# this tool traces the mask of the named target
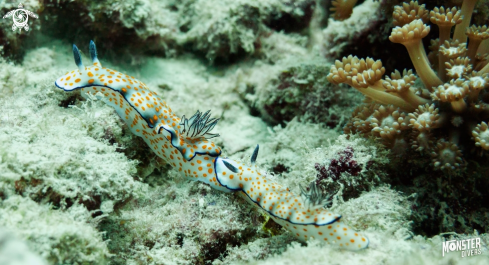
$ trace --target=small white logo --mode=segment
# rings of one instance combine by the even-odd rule
[[[18,9],[10,11],[7,14],[3,16],[4,19],[9,17],[12,16],[14,25],[13,23],[12,30],[15,31],[18,27],[19,31],[25,30],[26,31],[30,30],[29,29],[29,27],[27,23],[28,21],[28,16],[30,16],[34,18],[38,18],[38,16],[34,13],[28,10],[24,9],[22,3],[18,4]]]
[[[442,256],[443,255],[444,257],[445,253],[456,251],[462,251],[461,253],[461,257],[480,255],[482,252],[481,246],[481,242],[480,238],[472,238],[474,239],[456,240],[447,241],[443,242]]]

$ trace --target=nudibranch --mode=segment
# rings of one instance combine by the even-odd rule
[[[127,124],[132,132],[143,139],[157,155],[170,164],[190,180],[203,182],[218,190],[226,192],[236,192],[246,200],[269,214],[274,221],[293,233],[299,240],[304,241],[313,238],[344,248],[354,250],[366,248],[369,243],[368,238],[356,232],[341,221],[341,215],[335,214],[323,207],[324,197],[312,186],[309,192],[302,191],[301,195],[294,195],[289,189],[271,181],[264,174],[260,173],[255,163],[258,153],[258,145],[252,156],[250,166],[231,159],[221,157],[221,149],[208,139],[219,136],[210,132],[219,120],[210,117],[210,112],[203,113],[199,112],[189,118],[179,118],[174,114],[169,106],[142,82],[131,76],[103,67],[98,59],[95,45],[92,40],[89,47],[92,65],[84,67],[78,48],[73,44],[73,54],[78,69],[67,73],[56,80],[54,85],[66,91],[81,89],[83,97],[91,94],[100,98],[106,103],[114,108],[117,113]]]

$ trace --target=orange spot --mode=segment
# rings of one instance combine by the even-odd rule
[[[213,171],[213,169],[209,168],[208,171],[208,173],[212,173]]]
[[[203,168],[202,167],[198,167],[198,170],[201,171],[202,171]]]
[[[229,178],[232,179],[235,177],[232,175],[230,175]]]
[[[68,76],[66,79],[66,81],[70,80],[71,76]]]
[[[94,81],[94,79],[91,79],[87,81],[89,82],[87,83],[92,84]]]
[[[353,239],[351,239],[350,242],[353,243],[356,241]]]
[[[366,241],[365,238],[362,237],[362,241],[366,242],[364,241]]]
[[[91,77],[95,76],[90,72],[88,72],[87,75]]]
[[[76,79],[75,82],[76,83],[80,82],[82,80],[80,79]]]
[[[339,236],[336,238],[339,240],[342,238]]]

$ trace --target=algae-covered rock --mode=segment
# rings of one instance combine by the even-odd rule
[[[42,205],[35,202],[28,198],[17,195],[12,195],[3,199],[0,203],[0,226],[6,228],[14,233],[20,238],[26,241],[28,246],[51,264],[107,264],[108,259],[111,255],[108,250],[106,243],[102,238],[102,233],[96,229],[97,220],[92,218],[90,213],[83,205],[77,204],[73,206],[68,210],[54,210],[50,205]]]
[[[102,49],[122,51],[131,51],[135,53],[148,51],[173,56],[180,53],[184,50],[190,50],[204,55],[208,60],[222,59],[227,60],[239,54],[253,55],[259,42],[259,38],[275,30],[298,31],[308,26],[316,2],[309,0],[292,1],[274,0],[259,1],[233,0],[222,1],[214,0],[189,0],[179,1],[167,0],[163,1],[143,0],[117,1],[113,0],[101,1],[89,1],[83,0],[72,2],[65,1],[44,3],[44,14],[43,29],[47,34],[69,39],[94,38]],[[70,24],[62,22],[69,19]],[[71,29],[78,28],[76,32]]]

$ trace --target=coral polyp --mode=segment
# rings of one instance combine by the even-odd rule
[[[485,150],[489,150],[489,131],[487,123],[483,122],[481,122],[481,123],[477,125],[475,129],[472,132],[475,141],[475,145],[480,147],[484,149]]]

